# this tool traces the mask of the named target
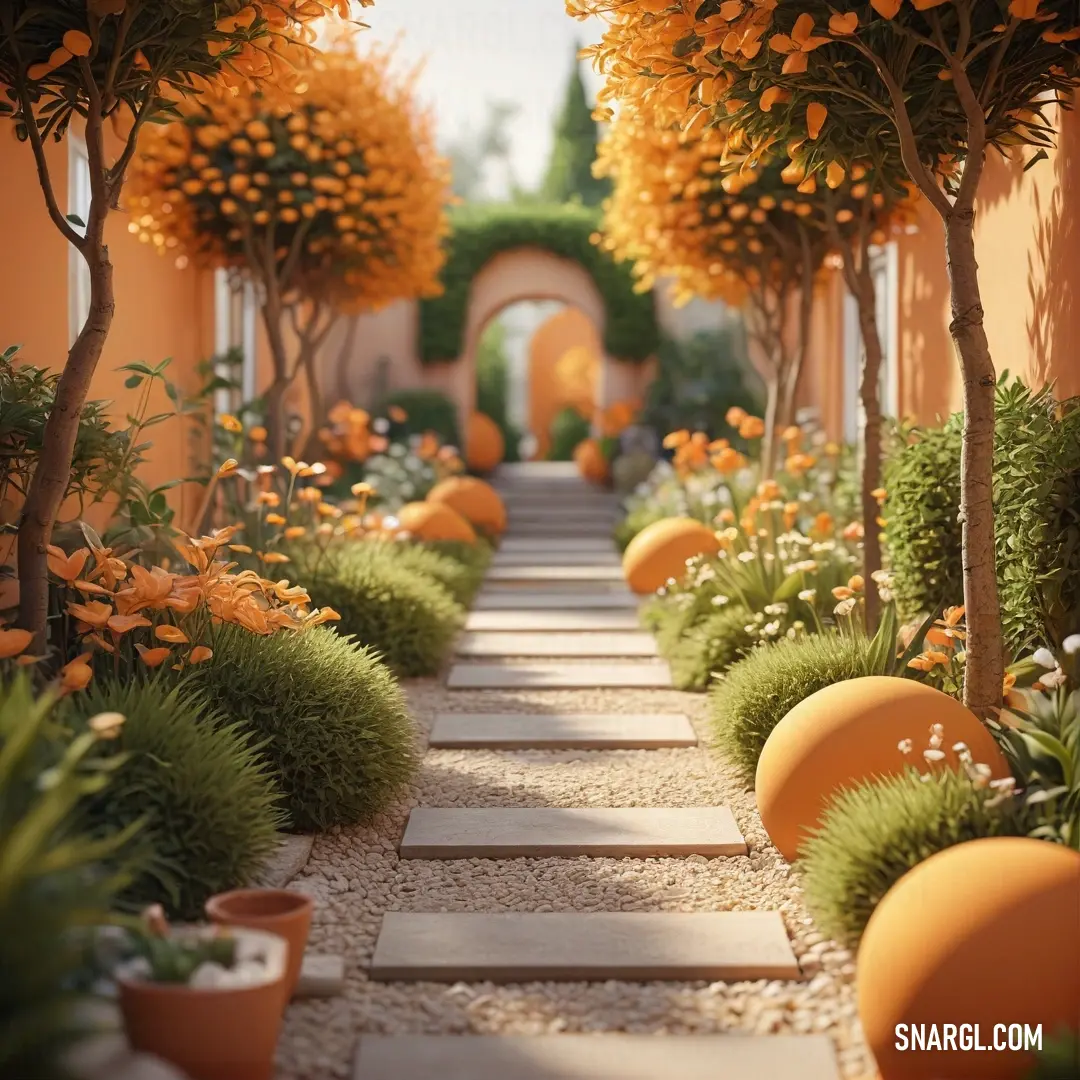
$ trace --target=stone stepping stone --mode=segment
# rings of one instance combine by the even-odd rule
[[[508,551],[499,553],[492,559],[491,568],[512,567],[529,567],[537,564],[538,560],[548,557],[560,567],[621,567],[621,559],[614,549],[594,552],[582,551],[555,553],[546,552],[539,548],[535,551]]]
[[[510,609],[475,610],[469,613],[465,627],[467,631],[556,632],[572,632],[605,633],[619,631],[640,630],[640,622],[636,611],[631,609],[577,610],[566,608],[559,610],[529,608],[520,610],[516,608]]]
[[[587,582],[626,581],[620,564],[603,566],[591,565],[548,565],[535,563],[517,566],[492,565],[487,571],[485,580],[490,582],[577,581]]]
[[[840,1074],[831,1040],[825,1035],[661,1035],[617,1033],[533,1036],[477,1035],[362,1035],[351,1080],[589,1080],[839,1080]]]
[[[629,631],[625,632],[600,634],[532,633],[467,633],[458,645],[456,652],[458,656],[475,657],[655,657],[657,653],[656,641],[651,634]]]
[[[499,554],[520,552],[541,553],[549,557],[557,554],[602,552],[607,553],[617,552],[610,537],[601,538],[571,537],[542,539],[525,537],[513,538],[503,538],[499,548]]]
[[[501,808],[418,808],[412,809],[399,850],[401,859],[485,859],[601,857],[646,859],[697,855],[712,857],[747,855],[747,845],[728,807],[656,808]]]
[[[547,689],[608,688],[672,688],[670,668],[666,663],[610,664],[538,664],[455,664],[450,671],[447,684],[449,689]]]
[[[477,596],[473,606],[473,610],[549,610],[624,609],[636,611],[639,601],[637,596],[627,590],[619,591],[572,592],[528,591],[516,590],[492,591],[482,590]]]
[[[487,981],[506,983],[537,981],[654,981],[797,979],[801,974],[779,912],[752,911],[692,913],[553,913],[521,912],[485,914],[460,912],[436,914],[386,912],[370,967],[370,978],[381,981]]]
[[[468,714],[447,713],[436,715],[428,745],[434,749],[594,749],[598,750],[647,749],[697,746],[698,739],[688,717],[675,714],[642,715],[538,714]]]
[[[303,958],[301,970],[294,994],[294,998],[322,998],[338,996],[345,991],[345,964],[343,956],[331,954],[314,954],[308,953]]]

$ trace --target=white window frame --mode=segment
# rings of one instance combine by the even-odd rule
[[[89,160],[85,143],[81,138],[69,132],[68,139],[68,214],[76,216],[85,224],[80,226],[75,221],[70,222],[72,228],[81,236],[85,236],[91,201],[91,186]],[[69,344],[74,344],[89,315],[91,300],[91,280],[89,267],[82,255],[73,245],[68,245],[68,298]]]
[[[899,410],[899,393],[898,248],[894,241],[870,249],[871,269],[874,279],[878,328],[881,339],[883,357],[880,386],[882,413],[888,417],[895,417]],[[864,415],[859,393],[863,360],[863,348],[856,300],[846,291],[844,301],[843,438],[850,444],[860,444],[864,425]]]
[[[243,355],[240,391],[220,390],[215,393],[214,407],[215,415],[235,412],[243,403],[251,401],[257,394],[257,300],[253,284],[248,280],[237,286],[226,270],[220,269],[215,272],[215,355],[222,355],[234,348],[241,348]],[[230,373],[222,368],[218,373],[225,378]]]

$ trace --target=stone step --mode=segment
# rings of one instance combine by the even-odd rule
[[[631,631],[605,634],[515,633],[469,632],[459,643],[456,650],[457,656],[472,657],[496,656],[507,657],[629,657],[634,656],[653,657],[657,655],[656,642],[652,635],[642,632]]]
[[[575,808],[541,807],[430,808],[420,807],[412,809],[399,850],[402,859],[486,859],[598,857],[643,859],[697,855],[712,857],[747,855],[747,845],[728,807],[654,808]]]
[[[833,1080],[839,1080],[840,1074],[831,1040],[825,1035],[666,1035],[607,1033],[534,1036],[435,1035],[361,1036],[352,1080],[599,1080]]]
[[[610,581],[624,582],[624,576],[621,565],[593,566],[548,564],[535,563],[517,566],[492,565],[487,571],[485,580],[489,582],[500,581],[528,582],[533,581],[579,581],[583,582]]]
[[[610,543],[615,520],[602,522],[581,521],[569,518],[565,520],[509,521],[505,536],[512,539],[523,537],[551,539],[561,539],[577,537],[595,539],[608,539]]]
[[[481,590],[474,602],[473,609],[477,611],[490,610],[550,610],[623,609],[636,611],[639,601],[638,597],[628,591],[606,591],[586,592],[513,590],[509,591],[493,591]]]
[[[533,551],[501,551],[492,559],[491,568],[532,566],[545,559],[561,567],[621,567],[621,559],[613,548],[609,551],[582,551],[555,553],[547,552],[540,549]]]
[[[521,912],[485,914],[460,912],[436,914],[388,912],[384,916],[370,968],[370,978],[381,981],[490,981],[504,983],[536,981],[645,981],[797,979],[801,974],[779,913],[752,911],[692,913],[551,913]]]
[[[606,633],[641,629],[637,611],[630,609],[584,610],[560,609],[534,609],[475,610],[469,613],[465,627],[466,631],[569,632]]]
[[[581,579],[545,580],[541,578],[534,578],[529,580],[515,579],[496,580],[486,579],[483,586],[483,595],[518,595],[539,590],[559,592],[565,594],[572,593],[577,596],[604,594],[633,598],[633,594],[622,579],[622,573],[618,567],[613,567],[619,574],[619,578],[597,579]]]
[[[601,552],[606,553],[617,552],[610,537],[595,538],[571,537],[542,539],[525,537],[509,538],[504,537],[499,546],[499,554],[525,552],[538,552],[550,557],[556,554]]]
[[[449,689],[519,689],[668,688],[672,686],[670,669],[666,663],[576,664],[509,663],[505,664],[456,664],[450,669],[447,685]]]
[[[436,716],[428,744],[432,749],[591,749],[602,750],[689,747],[697,745],[697,736],[688,718],[682,715],[666,714],[651,715],[529,714],[469,714],[445,713]]]

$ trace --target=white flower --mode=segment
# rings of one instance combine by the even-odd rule
[[[1039,681],[1045,687],[1049,689],[1054,689],[1062,685],[1067,681],[1067,677],[1061,668],[1057,668],[1039,677]]]
[[[379,434],[384,434],[390,430],[390,422],[385,418],[380,417],[373,422],[372,427],[375,432]]]
[[[942,744],[942,737],[939,735],[932,735],[929,740],[929,744],[930,748],[936,750],[940,748]]]
[[[945,757],[945,752],[938,749],[928,749],[923,751],[922,757],[928,762],[935,762],[943,760]]]
[[[747,563],[754,560],[756,557],[755,553],[751,551],[745,551],[738,553],[737,558],[740,562]]]
[[[714,596],[711,601],[712,605],[719,607],[725,606],[729,601],[729,597],[719,594]]]
[[[989,786],[996,791],[1007,793],[1012,793],[1016,785],[1015,777],[1008,776],[1003,778],[989,781]]]
[[[983,763],[979,763],[972,766],[972,782],[974,787],[979,790],[986,788],[991,780],[992,772],[989,766]]]
[[[780,633],[780,625],[779,621],[773,621],[766,624],[762,629],[762,633],[769,637],[773,637]]]
[[[815,602],[817,594],[816,589],[804,589],[798,593],[798,599],[806,603],[811,604]]]
[[[900,752],[906,755],[911,753],[913,748],[913,740],[909,738],[901,739],[897,745]]]
[[[929,730],[931,735],[942,736],[944,732],[944,726],[940,723],[934,723]]]
[[[1045,647],[1041,647],[1035,651],[1032,657],[1035,663],[1046,669],[1054,670],[1057,666],[1057,660],[1051,651]]]
[[[771,615],[782,615],[788,613],[788,605],[783,602],[777,602],[777,603],[766,605],[764,609],[765,613]]]
[[[1065,638],[1062,644],[1063,651],[1070,657],[1080,651],[1080,634],[1073,634]]]
[[[89,728],[102,739],[115,739],[119,737],[126,717],[118,712],[102,712],[92,717],[88,722]]]
[[[856,604],[856,598],[852,597],[841,601],[834,607],[834,614],[841,616],[845,616],[850,615]]]

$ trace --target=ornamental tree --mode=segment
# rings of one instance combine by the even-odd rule
[[[180,98],[217,85],[238,86],[273,75],[284,80],[289,74],[277,62],[283,49],[307,38],[307,23],[332,11],[347,15],[349,0],[217,0],[203,3],[181,0],[6,0],[0,7],[0,112],[14,124],[17,137],[31,146],[48,212],[53,224],[88,264],[90,283],[89,314],[67,356],[35,469],[22,510],[18,540],[20,622],[44,647],[48,604],[47,549],[66,488],[81,411],[111,326],[115,307],[112,268],[103,238],[107,216],[117,203],[142,128],[173,113]],[[45,146],[48,139],[62,141],[76,115],[82,123],[89,165],[91,198],[87,222],[75,221],[64,214],[57,199]],[[127,133],[114,157],[106,140],[106,120]]]
[[[183,109],[180,122],[145,133],[127,199],[134,231],[160,249],[210,268],[224,268],[251,276],[257,286],[273,364],[273,378],[265,393],[270,440],[278,458],[285,449],[284,395],[301,369],[307,377],[314,428],[323,411],[315,360],[319,349],[339,313],[377,309],[399,299],[438,294],[449,195],[447,169],[436,151],[431,119],[417,109],[409,85],[412,79],[393,74],[389,53],[355,54],[355,40],[346,36],[327,54],[309,53],[295,86],[263,86],[251,92],[207,94]]]

